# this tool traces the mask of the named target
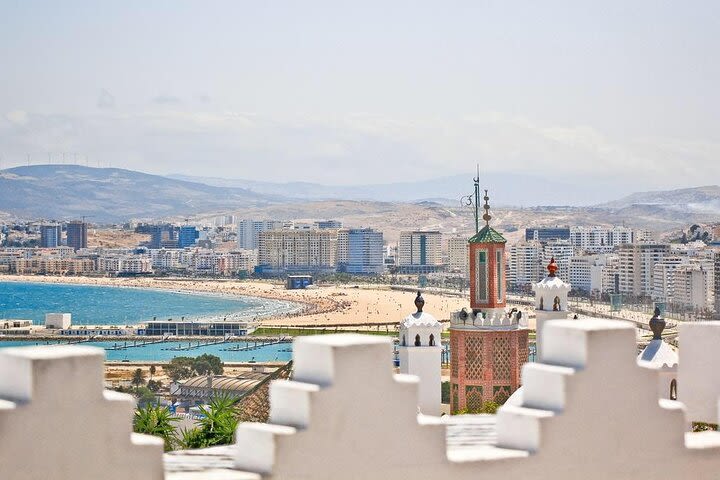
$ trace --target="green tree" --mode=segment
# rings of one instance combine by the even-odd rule
[[[137,388],[145,384],[145,375],[144,371],[140,368],[137,368],[133,373],[132,379],[131,380],[131,384]]]
[[[156,371],[156,367],[155,365],[151,365],[149,369],[150,377],[151,381],[152,380],[154,375],[155,375]]]
[[[198,427],[193,429],[183,431],[180,442],[183,447],[192,449],[197,448],[205,448],[217,445],[225,445],[233,443],[233,436],[239,421],[237,417],[236,406],[238,399],[225,395],[220,395],[212,399],[209,405],[200,407],[200,410],[203,416],[198,422]]]
[[[217,375],[222,375],[224,368],[224,364],[218,356],[208,354],[204,354],[195,358],[193,364],[193,370],[200,375],[212,374]]]
[[[153,379],[149,380],[147,384],[147,388],[153,392],[158,392],[163,387],[163,383],[161,381],[157,380],[151,380]]]
[[[157,436],[163,439],[165,444],[165,451],[171,451],[177,443],[174,423],[180,419],[172,416],[168,409],[164,407],[149,404],[145,406],[137,408],[135,412],[133,426],[134,432]]]
[[[164,368],[164,370],[170,379],[176,382],[183,379],[190,378],[193,374],[194,371],[193,366],[194,358],[179,356],[172,359]]]
[[[142,386],[137,388],[134,394],[138,400],[137,399],[138,406],[144,406],[150,404],[157,404],[157,398],[155,394],[152,390],[145,386]]]

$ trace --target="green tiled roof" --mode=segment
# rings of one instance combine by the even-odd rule
[[[506,239],[498,232],[492,228],[486,225],[475,235],[469,239],[469,243],[506,243]]]

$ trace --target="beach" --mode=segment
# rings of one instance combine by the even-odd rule
[[[416,293],[392,290],[388,286],[366,285],[339,285],[317,286],[302,290],[287,290],[283,284],[260,280],[213,280],[178,278],[131,278],[10,275],[1,275],[0,281],[7,281],[125,287],[218,295],[259,297],[300,303],[304,307],[297,312],[272,315],[258,319],[263,326],[321,326],[379,324],[397,323],[409,314],[415,312],[414,300]],[[452,312],[468,306],[469,299],[465,297],[453,297],[424,292],[425,310],[440,320],[449,320]]]

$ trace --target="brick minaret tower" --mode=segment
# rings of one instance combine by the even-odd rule
[[[519,326],[522,315],[520,311],[506,312],[505,271],[505,238],[490,226],[489,197],[486,189],[484,199],[484,214],[482,218],[487,225],[478,230],[479,177],[475,178],[476,234],[469,240],[470,284],[470,307],[452,315],[450,331],[451,369],[451,412],[466,411],[478,411],[486,401],[502,403],[521,385],[520,368],[528,359],[528,330]]]

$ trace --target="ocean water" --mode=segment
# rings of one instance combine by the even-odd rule
[[[230,342],[218,345],[210,345],[188,350],[179,351],[169,350],[181,346],[188,346],[188,341],[182,342],[173,341],[118,350],[111,349],[117,345],[125,345],[123,341],[106,341],[102,342],[85,342],[80,345],[106,348],[106,359],[110,361],[167,361],[178,356],[184,356],[195,357],[206,353],[215,355],[227,362],[242,362],[255,361],[259,362],[274,361],[289,361],[292,355],[291,351],[292,343],[285,343],[270,345],[247,351],[226,351],[227,348],[247,345],[247,342]],[[41,345],[57,345],[65,342],[54,341],[21,340],[23,341],[0,341],[0,348]],[[255,341],[251,341],[248,345],[254,345]],[[129,341],[128,344],[132,345],[134,341]],[[207,341],[200,338],[201,342]],[[198,343],[194,340],[193,345]]]
[[[46,313],[59,312],[72,314],[72,324],[77,325],[129,325],[153,319],[165,319],[222,317],[253,318],[297,310],[299,306],[291,302],[250,297],[233,297],[183,293],[147,289],[35,283],[0,282],[0,318],[29,319],[36,324],[42,324]]]

